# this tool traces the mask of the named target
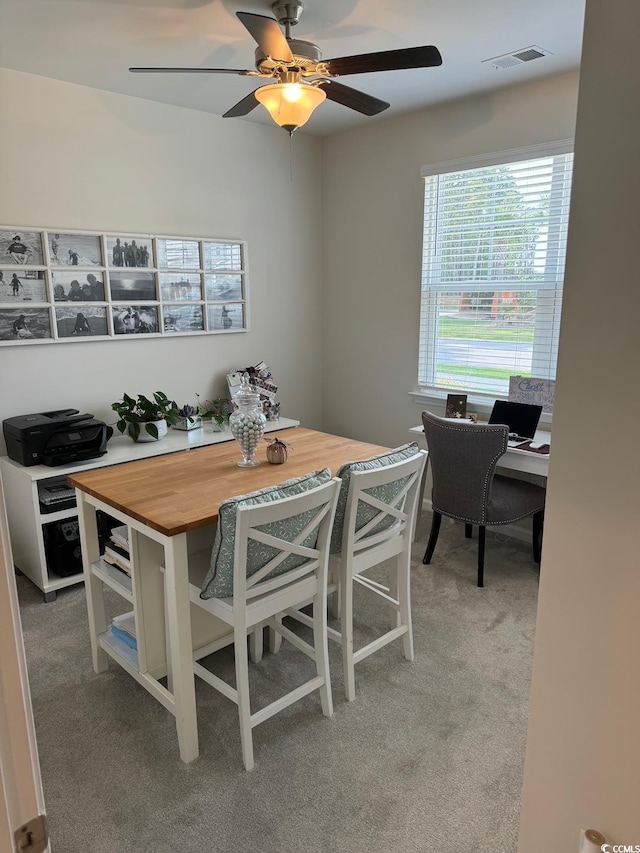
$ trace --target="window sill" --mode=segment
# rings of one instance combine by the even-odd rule
[[[441,407],[444,411],[448,392],[435,389],[424,388],[424,389],[409,392],[409,396],[412,397],[414,402],[422,407],[426,404]],[[488,416],[491,412],[494,402],[496,398],[479,395],[474,395],[468,394],[467,401],[467,407],[469,411]],[[551,426],[552,422],[552,413],[546,412],[542,412],[540,420],[540,424]]]

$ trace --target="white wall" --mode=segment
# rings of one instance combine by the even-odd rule
[[[611,844],[640,845],[640,666],[640,566],[637,525],[640,512],[637,424],[640,420],[640,401],[637,386],[640,297],[640,171],[637,164],[640,147],[640,72],[635,58],[640,30],[640,6],[636,0],[588,0],[576,130],[575,163],[557,387],[530,710],[530,720],[522,803],[519,853],[572,853],[577,850],[579,828],[593,827],[603,832]],[[612,300],[604,310],[603,298]]]
[[[0,348],[0,418],[69,406],[111,420],[110,403],[126,392],[133,395],[161,389],[180,403],[226,391],[224,376],[229,369],[266,360],[279,384],[283,414],[321,428],[321,272],[322,268],[321,199],[321,141],[301,134],[293,137],[291,173],[288,137],[282,130],[117,95],[16,72],[0,71],[0,225],[213,237],[233,237],[247,240],[251,307],[251,333],[231,335],[33,345]]]
[[[407,440],[407,429],[419,423],[422,407],[415,404],[407,394],[417,388],[417,369],[422,231],[423,184],[419,169],[424,164],[573,137],[578,77],[571,73],[451,103],[430,110],[387,121],[373,122],[364,128],[329,137],[324,146],[323,208],[325,252],[324,279],[324,426],[328,431],[395,446]]]

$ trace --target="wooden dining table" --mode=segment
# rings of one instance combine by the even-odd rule
[[[193,667],[194,649],[214,651],[220,638],[209,624],[198,626],[189,601],[189,554],[212,542],[219,508],[225,499],[252,492],[327,467],[334,476],[343,464],[368,458],[389,448],[296,426],[282,434],[289,447],[288,461],[277,466],[266,461],[266,441],[256,455],[262,464],[251,469],[237,466],[242,454],[235,441],[162,455],[71,475],[69,481],[76,491],[94,671],[104,672],[113,658],[175,716],[180,756],[184,762],[192,761],[199,755]],[[101,554],[97,515],[101,510],[127,528],[129,544],[129,575],[106,563]],[[104,596],[105,587],[110,587],[131,603],[135,623],[136,649],[126,646],[113,635]]]

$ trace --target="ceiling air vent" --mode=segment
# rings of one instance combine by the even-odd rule
[[[513,52],[489,59],[483,61],[483,63],[490,63],[494,69],[501,70],[510,68],[550,55],[550,52],[534,45]]]

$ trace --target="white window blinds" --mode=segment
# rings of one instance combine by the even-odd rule
[[[441,164],[422,168],[425,186],[419,366],[419,386],[507,397],[510,374],[555,379],[573,158],[569,141],[508,152],[486,158]]]

